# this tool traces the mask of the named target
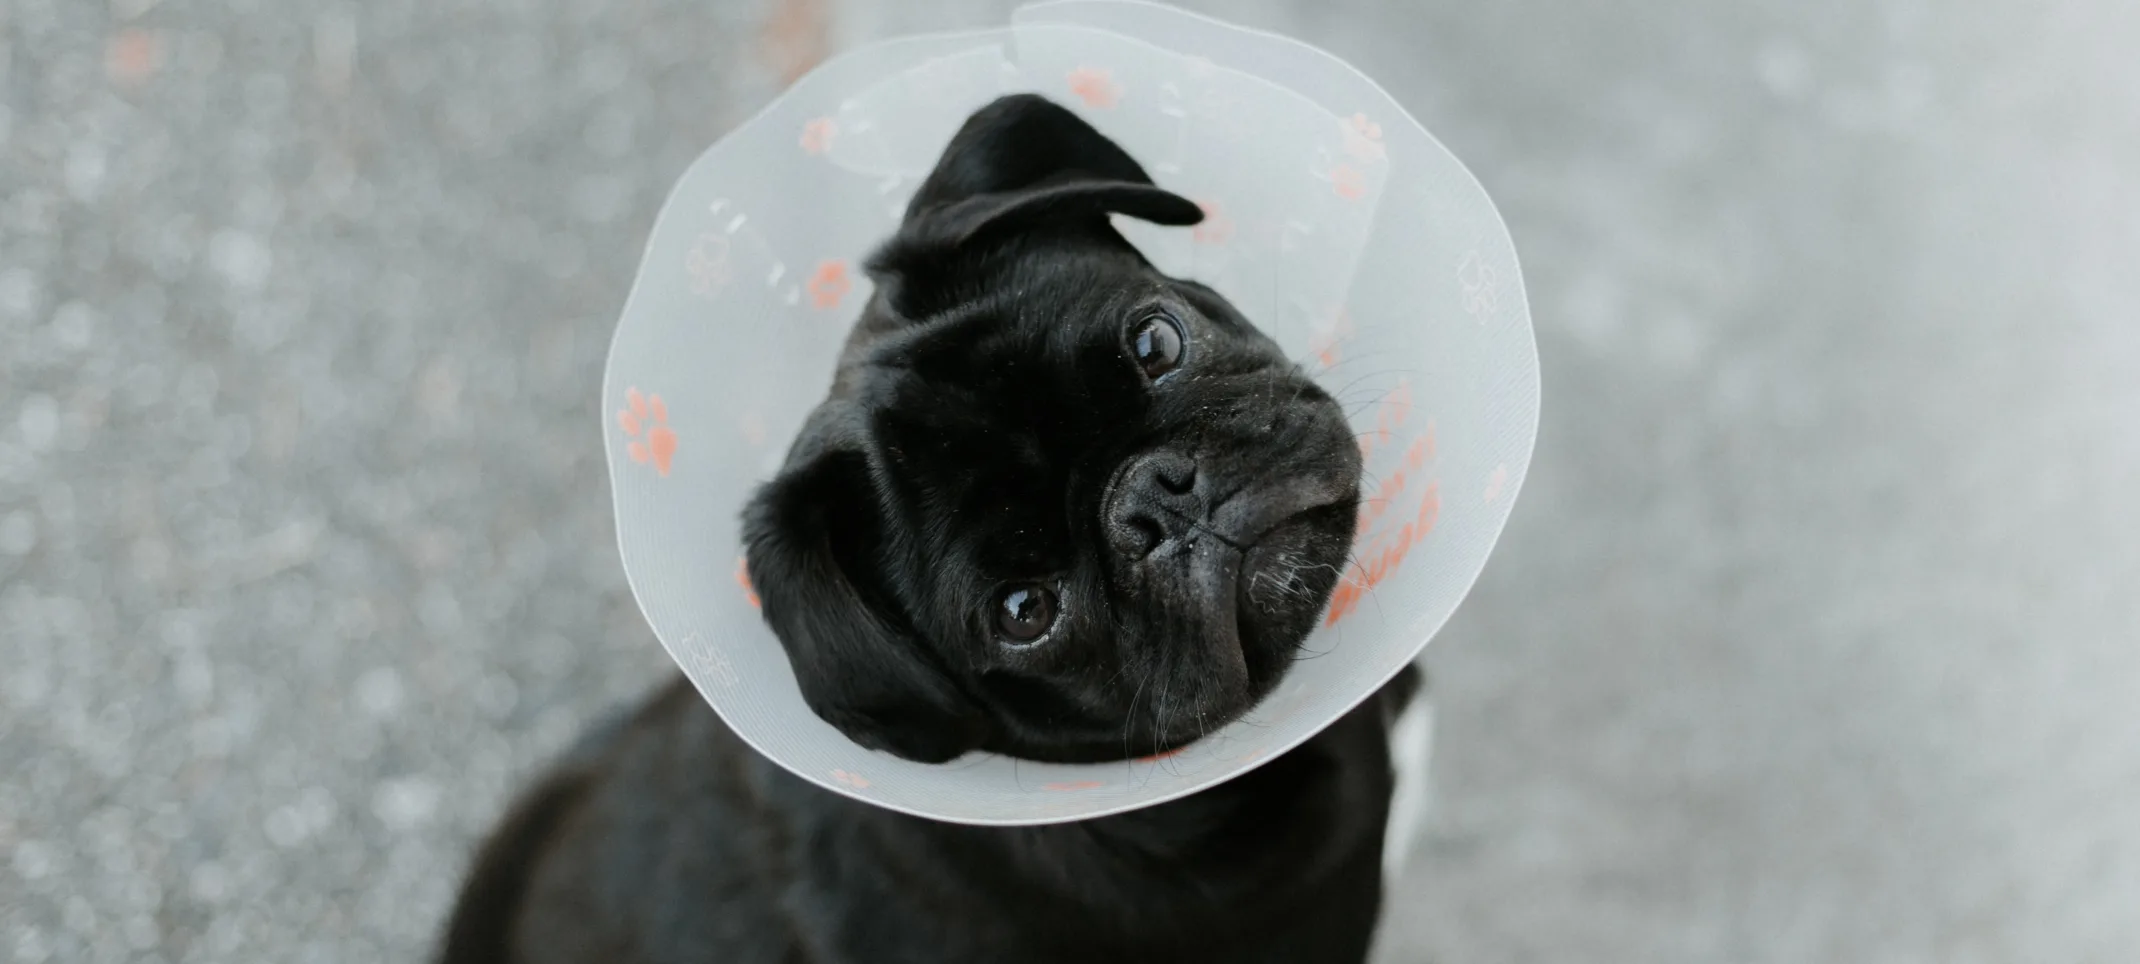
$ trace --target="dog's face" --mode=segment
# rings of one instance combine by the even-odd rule
[[[1157,273],[1107,223],[1110,213],[1181,226],[1201,217],[1196,205],[1158,189],[1120,149],[1067,111],[1034,96],[1000,99],[968,120],[870,268],[878,286],[844,353],[831,396],[812,414],[780,474],[757,494],[744,520],[750,573],[812,709],[863,745],[934,762],[977,748],[1041,760],[1092,761],[1148,754],[1186,743],[1241,716],[1276,685],[1334,589],[1354,532],[1361,462],[1342,409],[1215,291]]]

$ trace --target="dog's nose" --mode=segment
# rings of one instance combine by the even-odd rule
[[[1125,466],[1108,495],[1104,518],[1110,545],[1125,557],[1143,559],[1162,544],[1186,537],[1209,512],[1196,461],[1177,452],[1161,450],[1138,455]]]

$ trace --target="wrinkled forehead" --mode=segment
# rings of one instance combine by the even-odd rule
[[[983,471],[1016,470],[1023,474],[1060,468],[1096,432],[1134,417],[1141,401],[1134,371],[1123,355],[1125,317],[1156,296],[1157,286],[1051,283],[1017,287],[971,302],[928,323],[877,356],[868,396],[878,434],[909,437],[943,456],[935,461]]]
[[[909,512],[940,519],[955,514],[962,524],[938,528],[939,550],[993,556],[1006,551],[1049,551],[1072,496],[1138,421],[1144,402],[1136,371],[1122,352],[1128,318],[1167,292],[1164,280],[1146,268],[1072,260],[1059,264],[1021,264],[992,276],[986,290],[881,346],[875,357],[867,403],[873,436]],[[974,560],[988,567],[1030,564],[1031,560]]]
[[[1167,289],[1162,278],[1142,267],[1081,261],[1053,264],[1017,264],[972,286],[970,299],[918,326],[894,351],[899,361],[923,378],[946,385],[985,385],[1008,378],[1027,379],[1069,374],[1065,367],[1088,355],[1093,348],[1118,346],[1126,320],[1137,308],[1163,296]]]

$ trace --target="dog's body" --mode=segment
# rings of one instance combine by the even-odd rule
[[[965,827],[902,815],[820,790],[745,748],[681,679],[663,690],[621,727],[582,747],[525,799],[480,856],[447,939],[448,964],[606,962],[621,964],[915,964],[1089,962],[1344,962],[1364,960],[1379,907],[1390,778],[1385,729],[1413,683],[1410,674],[1303,746],[1242,777],[1180,801],[1093,821],[1026,828]]]
[[[1183,226],[1202,217],[1197,205],[1158,188],[1123,151],[1060,106],[1014,95],[978,111],[960,131],[869,268],[878,285],[840,358],[831,392],[743,516],[750,575],[810,708],[860,745],[931,763],[976,750],[1057,762],[1121,761],[1179,747],[1242,716],[1279,682],[1329,599],[1356,526],[1361,457],[1342,409],[1214,290],[1156,272],[1111,226],[1110,215]],[[1415,684],[1410,672],[1317,738],[1243,776],[1180,801],[1090,822],[1010,830],[956,826],[894,814],[809,786],[745,749],[685,684],[672,685],[618,731],[583,748],[522,804],[481,856],[447,939],[448,962],[1361,961],[1378,909],[1391,782],[1388,729]]]

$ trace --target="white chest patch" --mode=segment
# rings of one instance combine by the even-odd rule
[[[1385,841],[1385,880],[1394,879],[1404,872],[1427,821],[1430,802],[1430,776],[1434,729],[1434,715],[1431,691],[1424,685],[1392,727],[1390,749],[1395,780]]]

